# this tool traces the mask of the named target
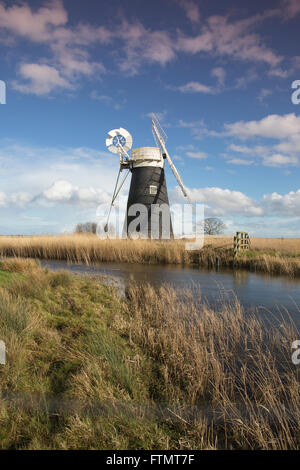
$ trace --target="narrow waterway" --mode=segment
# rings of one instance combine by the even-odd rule
[[[130,282],[147,282],[156,286],[166,283],[180,289],[185,288],[191,289],[195,296],[199,297],[217,309],[225,300],[230,301],[237,297],[247,312],[254,310],[264,317],[268,318],[286,316],[287,312],[300,327],[300,280],[258,273],[253,273],[243,270],[222,270],[218,272],[210,270],[174,265],[152,265],[121,263],[104,263],[88,266],[81,264],[70,264],[58,261],[43,261],[42,265],[52,270],[66,269],[79,274],[99,275],[103,277],[104,282],[117,284],[122,294]]]

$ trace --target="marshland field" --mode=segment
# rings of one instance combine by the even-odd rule
[[[77,263],[83,263],[87,264],[103,262],[117,262],[151,264],[168,264],[195,265],[212,268],[218,263],[219,266],[241,268],[273,274],[286,274],[293,277],[300,275],[300,239],[282,238],[251,238],[250,250],[241,252],[234,260],[233,237],[217,236],[206,236],[203,249],[196,251],[186,251],[184,239],[171,241],[131,240],[113,239],[101,240],[95,235],[83,235],[7,236],[0,236],[0,257],[18,257],[48,260],[62,260]]]
[[[0,365],[1,388],[0,409],[0,449],[298,449],[300,444],[299,423],[300,368],[292,363],[291,343],[299,338],[298,330],[289,314],[266,323],[257,315],[247,315],[237,297],[224,302],[218,311],[196,298],[188,288],[177,289],[165,284],[156,287],[147,283],[132,283],[127,287],[126,296],[119,296],[116,288],[104,284],[95,276],[76,276],[65,270],[54,272],[41,266],[39,260],[59,260],[88,264],[106,262],[197,265],[214,269],[218,257],[222,266],[249,269],[294,277],[300,274],[300,239],[252,239],[250,251],[233,259],[232,239],[228,237],[206,237],[204,248],[198,252],[186,252],[183,241],[159,242],[112,240],[102,241],[91,235],[29,237],[0,237],[0,338],[6,345],[6,365]]]
[[[6,365],[0,367],[1,387],[0,412],[0,449],[299,449],[299,369],[291,362],[291,343],[299,335],[289,317],[277,324],[264,325],[256,316],[246,317],[238,300],[224,305],[221,313],[199,304],[188,290],[178,291],[166,286],[156,289],[147,284],[129,287],[126,298],[118,296],[114,288],[102,285],[97,279],[74,276],[65,271],[53,272],[41,268],[37,261],[11,258],[0,263],[0,336],[5,339],[7,355]]]

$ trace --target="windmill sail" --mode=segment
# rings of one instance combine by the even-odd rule
[[[128,131],[122,128],[113,130],[108,133],[106,144],[109,151],[120,156],[120,168],[112,199],[105,230],[107,233],[110,212],[127,176],[120,182],[120,172],[125,169],[131,174],[131,181],[127,204],[124,230],[129,238],[141,238],[164,239],[174,238],[165,174],[165,160],[167,160],[184,196],[193,207],[192,202],[177,170],[166,148],[167,136],[156,115],[152,115],[152,131],[157,147],[144,147],[132,150],[130,157],[128,153],[132,146],[132,138]]]
[[[181,189],[183,194],[187,199],[192,206],[193,204],[189,196],[180,176],[175,166],[172,161],[170,156],[166,148],[165,143],[167,139],[167,136],[162,127],[157,117],[153,113],[152,118],[152,130],[154,138],[157,144],[161,149],[162,152],[165,156],[177,181]]]

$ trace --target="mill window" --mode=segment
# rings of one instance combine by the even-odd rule
[[[151,185],[150,186],[150,195],[157,195],[157,186]]]

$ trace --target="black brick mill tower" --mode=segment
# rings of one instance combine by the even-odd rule
[[[111,208],[129,172],[132,174],[128,199],[123,232],[130,238],[144,238],[165,240],[173,238],[173,232],[165,174],[165,162],[168,161],[180,187],[184,195],[188,200],[191,203],[180,177],[165,147],[166,135],[161,127],[159,122],[155,115],[153,115],[152,122],[152,130],[157,147],[144,147],[131,150],[131,157],[127,152],[132,148],[132,136],[123,128],[113,130],[108,133],[109,137],[106,140],[106,144],[109,150],[120,155],[120,169],[112,200]],[[120,174],[123,170],[127,170],[127,173],[121,182],[118,187]],[[106,226],[106,232],[108,229],[108,222]]]

